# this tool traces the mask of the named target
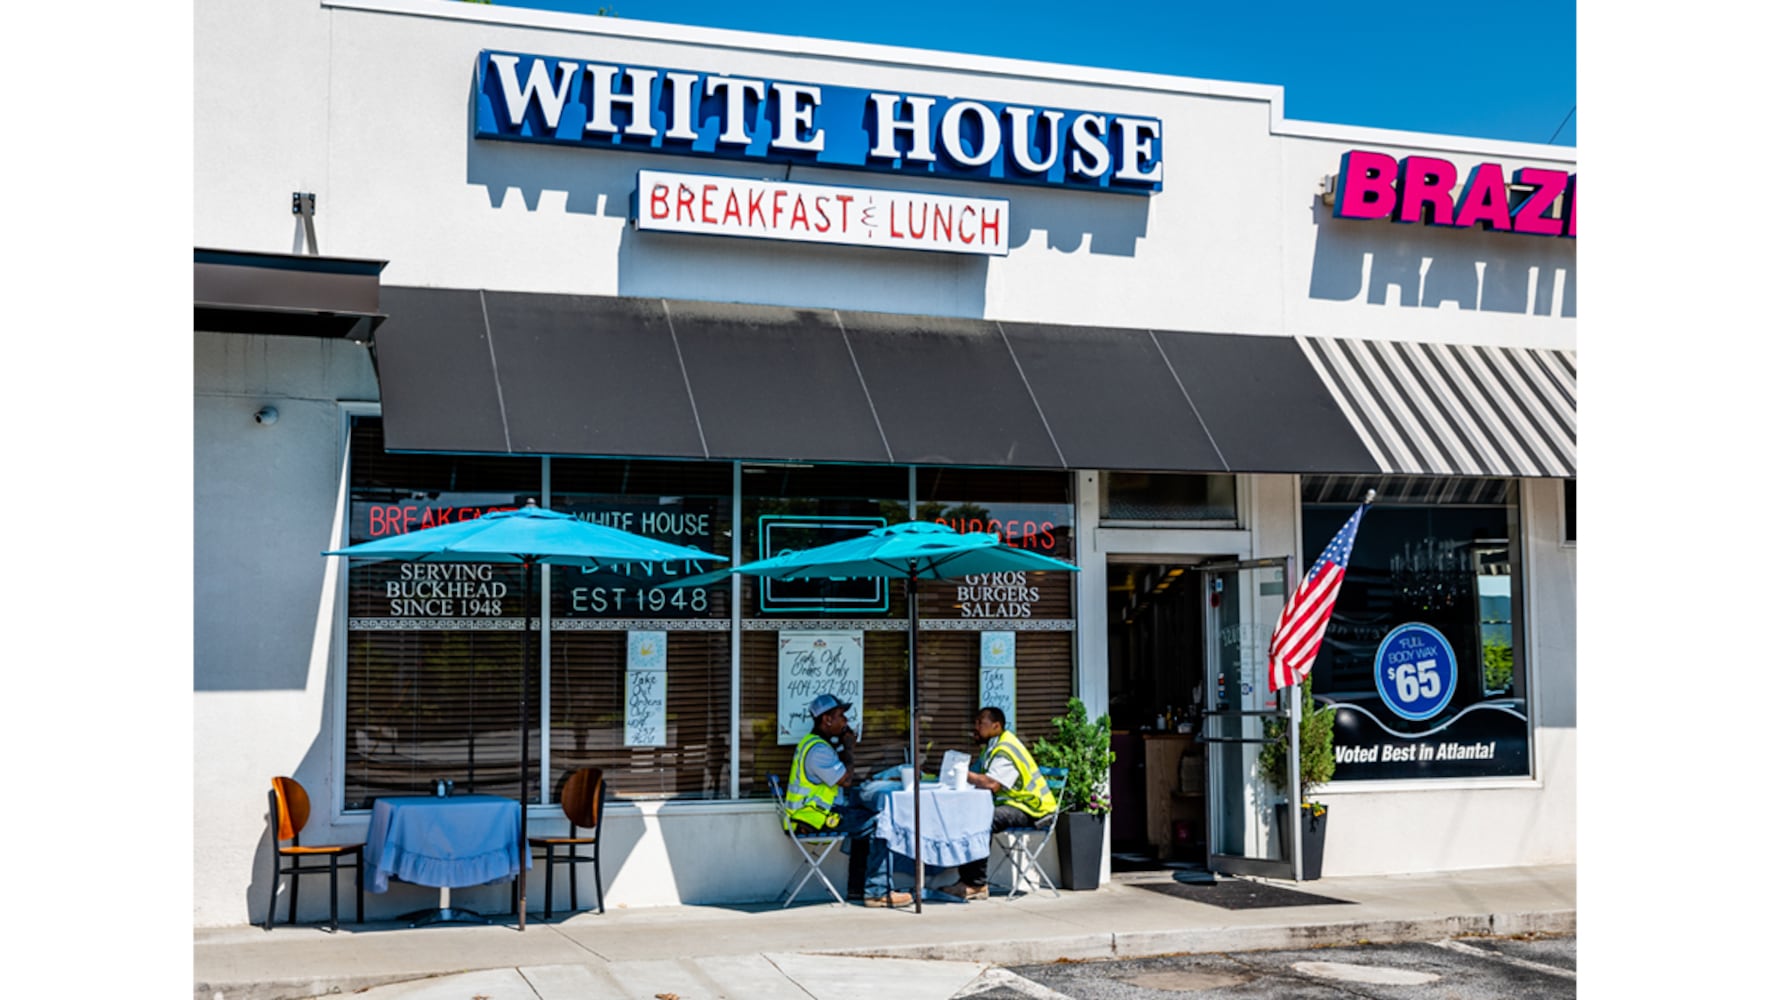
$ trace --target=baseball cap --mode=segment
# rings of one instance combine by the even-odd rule
[[[852,707],[852,703],[840,701],[833,694],[825,693],[814,698],[810,705],[809,712],[810,717],[815,719],[828,712],[838,709],[846,710]]]

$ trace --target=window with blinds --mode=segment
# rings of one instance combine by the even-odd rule
[[[516,797],[519,783],[519,634],[515,632],[388,630],[351,631],[348,645],[347,742],[345,749],[345,808],[368,809],[378,796],[427,794],[437,778],[454,779],[457,792]],[[536,672],[529,689],[531,782],[538,773],[540,687]]]
[[[521,568],[461,563],[352,562],[349,573],[344,768],[345,808],[367,809],[378,796],[426,793],[438,777],[455,780],[457,791],[517,796],[520,752],[519,698],[523,585]],[[539,496],[541,465],[539,459],[388,454],[383,450],[380,419],[365,418],[356,420],[351,433],[349,540],[352,544],[517,506]],[[539,670],[530,675],[531,760],[539,761]]]
[[[783,689],[783,649],[821,631],[858,654],[855,672],[865,735],[857,763],[867,772],[902,763],[909,751],[907,611],[903,581],[817,581],[766,592],[761,581],[738,577],[740,629],[732,631],[732,583],[665,587],[677,577],[719,567],[626,566],[610,572],[550,566],[527,607],[546,629],[529,680],[531,785],[519,790],[523,583],[521,567],[381,562],[350,565],[345,676],[345,802],[348,809],[367,809],[378,796],[427,793],[437,778],[454,779],[457,790],[552,801],[571,770],[602,767],[612,796],[623,798],[725,798],[736,753],[741,797],[767,797],[766,775],[787,773],[794,741],[782,742],[781,723],[819,692]],[[355,543],[535,501],[581,518],[730,557],[738,544],[746,561],[907,519],[911,500],[908,468],[778,464],[741,466],[743,525],[734,527],[733,467],[730,463],[386,454],[378,418],[358,418],[351,437],[350,540]],[[1074,688],[1073,574],[1030,573],[922,583],[918,647],[924,766],[933,769],[946,749],[973,751],[969,723],[979,705],[981,644],[990,633],[1013,632],[1017,729],[1029,743],[1046,734]],[[1010,543],[1073,562],[1073,510],[1066,472],[918,469],[916,513],[962,531],[994,531]],[[734,654],[742,677],[735,694],[731,682]]]
[[[729,785],[731,664],[729,583],[680,588],[663,586],[676,578],[708,572],[726,564],[710,562],[686,567],[632,565],[615,572],[593,572],[571,567],[552,568],[550,680],[549,780],[556,789],[575,768],[602,767],[611,794],[626,798],[724,798]],[[554,509],[652,538],[731,557],[731,466],[726,463],[599,460],[552,458],[550,504]],[[639,733],[630,698],[629,637],[637,633],[659,636],[662,696],[651,715],[653,732]]]
[[[1048,734],[1074,688],[1073,573],[1026,573],[920,583],[917,647],[921,749],[915,756],[927,772],[937,768],[946,749],[976,754],[970,723],[979,705],[981,644],[987,631],[1014,633],[1017,732],[1028,743]],[[795,635],[820,631],[857,634],[863,647],[862,741],[856,752],[856,769],[868,773],[904,763],[910,751],[906,585],[900,579],[882,582],[880,602],[869,604],[864,581],[840,581],[767,599],[761,582],[741,577],[743,624],[741,647],[741,796],[767,796],[767,775],[788,773],[797,739],[781,732],[781,713],[804,708],[781,692],[790,679],[782,651]],[[1073,560],[1073,510],[1066,473],[920,468],[917,472],[917,516],[963,531],[993,531],[1009,543],[1066,560]],[[905,470],[821,468],[758,471],[745,476],[745,559],[773,554],[766,538],[791,528],[781,518],[824,519],[827,533],[842,534],[842,518],[855,518],[847,533],[904,520],[904,504],[879,497],[906,496]],[[804,703],[820,692],[806,689]]]
[[[627,635],[625,631],[555,632],[551,660],[550,788],[557,790],[571,772],[580,767],[602,767],[611,793],[627,799],[668,798],[724,798],[728,784],[730,752],[730,628],[719,631],[666,631],[666,709],[658,745],[627,745],[626,703]]]
[[[1016,733],[1028,746],[1053,732],[1052,719],[1063,714],[1074,689],[1075,644],[1074,629],[1076,575],[1065,571],[1003,574],[923,584],[918,612],[921,620],[922,703],[926,724],[923,731],[935,737],[933,765],[944,748],[978,752],[972,742],[971,723],[979,704],[983,636],[993,631],[1014,633],[1015,702],[1012,714]],[[1008,544],[1074,563],[1074,506],[1070,493],[1071,475],[1058,472],[954,468],[918,469],[917,504],[919,517],[944,523],[959,531],[993,531]]]
[[[529,681],[531,802],[549,801],[571,769],[602,766],[613,794],[628,798],[725,796],[730,756],[730,649],[729,585],[681,589],[658,586],[680,573],[714,569],[713,561],[702,567],[625,566],[604,573],[549,566],[548,643],[537,645]],[[362,562],[350,566],[347,629],[345,795],[347,809],[368,808],[377,796],[426,793],[438,778],[453,779],[459,792],[519,795],[523,579],[520,567],[459,563]],[[551,490],[543,497],[540,459],[394,454],[383,451],[380,420],[363,417],[351,433],[351,542],[398,534],[536,500],[563,512],[651,537],[730,555],[731,466],[719,463],[551,460]],[[628,713],[628,636],[637,633],[661,635],[662,697],[653,734],[636,744]],[[541,592],[526,606],[542,618]]]

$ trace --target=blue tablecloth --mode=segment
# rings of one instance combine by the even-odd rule
[[[509,880],[530,863],[528,852],[522,849],[520,806],[515,800],[491,795],[460,795],[447,797],[419,796],[382,798],[375,801],[364,853],[369,872],[368,891],[386,892],[390,875],[418,885],[455,888]]]
[[[925,783],[921,788],[921,824],[922,860],[927,866],[952,867],[968,861],[987,858],[989,854],[990,826],[994,810],[993,797],[989,792],[974,787],[955,791]],[[882,789],[872,800],[879,806],[878,832],[893,852],[908,857],[914,856],[915,830],[914,801],[912,793],[892,782],[894,790]]]

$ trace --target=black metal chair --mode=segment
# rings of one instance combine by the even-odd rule
[[[311,806],[309,797],[302,785],[293,778],[278,776],[271,780],[268,821],[273,852],[273,879],[264,927],[267,931],[273,925],[277,885],[282,875],[290,875],[287,924],[293,925],[298,908],[298,893],[301,875],[328,874],[330,882],[330,927],[335,932],[338,927],[338,871],[340,867],[354,868],[356,873],[356,922],[361,923],[363,918],[363,844],[319,845],[300,844],[300,833],[310,816]],[[302,860],[322,857],[329,863],[303,865]]]
[[[577,865],[588,862],[593,866],[598,913],[606,913],[600,869],[599,829],[605,791],[602,768],[583,768],[573,771],[566,779],[559,794],[562,810],[570,825],[569,835],[562,837],[528,837],[528,849],[542,848],[545,852],[544,920],[552,916],[553,868],[556,862],[568,866],[571,910],[578,910]],[[512,911],[518,906],[517,886],[512,882]],[[580,848],[588,848],[589,854],[579,854]],[[587,832],[580,836],[580,827]]]

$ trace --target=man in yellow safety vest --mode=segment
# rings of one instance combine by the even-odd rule
[[[891,852],[876,834],[876,814],[853,796],[844,793],[854,782],[853,750],[860,737],[849,725],[846,712],[852,705],[827,692],[816,697],[808,707],[814,728],[800,740],[794,755],[784,798],[788,814],[785,823],[798,832],[840,830],[848,833],[850,895],[860,889],[865,906],[905,906],[913,901],[911,894],[891,889]]]
[[[993,792],[996,806],[992,819],[991,835],[1012,827],[1029,827],[1057,810],[1057,801],[1029,750],[1005,725],[1005,715],[997,706],[981,708],[974,718],[973,733],[978,742],[986,745],[981,756],[983,771],[967,773],[969,784]],[[966,900],[988,899],[987,857],[958,866],[959,881],[955,888]]]

